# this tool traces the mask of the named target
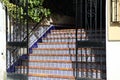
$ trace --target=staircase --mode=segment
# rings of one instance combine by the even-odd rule
[[[29,54],[29,58],[28,65],[29,65],[28,80],[75,80],[76,72],[75,67],[76,69],[75,59],[76,61],[76,56],[75,39],[76,39],[75,34],[75,29],[58,29],[54,30],[51,30],[51,31],[46,37],[42,38],[42,42],[40,44],[39,42],[37,43],[38,47],[36,48],[32,48],[32,52],[33,53]],[[100,67],[100,53],[96,54],[91,54],[92,49],[90,48],[78,48],[78,63],[79,71],[78,69],[79,75],[79,77],[85,78],[85,77],[99,80],[100,78],[101,80],[101,75],[103,72]],[[85,40],[89,39],[88,38],[84,29],[78,29],[78,33],[77,37],[80,39]],[[24,73],[25,70],[25,73],[27,69],[26,64],[23,63],[24,66],[17,66],[16,69],[17,70],[16,73]],[[105,51],[102,49],[96,49],[93,51],[98,50]],[[21,69],[24,69],[23,72],[21,72]],[[101,60],[104,61],[104,59]]]

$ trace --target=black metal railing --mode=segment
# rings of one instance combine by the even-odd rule
[[[105,43],[106,45],[105,30],[105,5],[106,1],[104,0],[75,0],[74,4],[76,9],[76,80],[83,80],[87,79],[88,80],[95,79],[106,80],[106,48]],[[77,38],[79,29],[81,29],[80,32],[82,32],[82,28],[85,30],[86,34],[86,39],[83,39],[83,37],[78,37]],[[84,56],[78,57],[79,54],[83,55],[81,54],[90,55],[85,57],[86,59],[87,60],[82,59],[84,58]],[[78,52],[79,49],[81,49],[81,52]],[[84,64],[82,65],[78,66],[80,65],[78,64]],[[83,70],[81,69],[85,68],[85,70]],[[80,73],[79,70],[81,70],[82,71]],[[83,36],[82,34],[81,36]]]
[[[28,63],[27,61],[29,58],[30,49],[32,49],[32,45],[34,46],[35,41],[39,39],[42,35],[44,33],[48,30],[50,25],[40,25],[40,22],[39,22],[35,24],[28,24],[28,13],[27,6],[28,8],[27,4],[28,5],[26,0],[21,1],[23,2],[19,2],[15,1],[16,9],[16,13],[15,11],[14,16],[11,16],[12,12],[8,12],[10,13],[5,15],[9,15],[9,24],[6,28],[7,31],[6,32],[7,36],[6,34],[7,40],[6,38],[7,44],[7,69],[8,73],[13,73],[13,75],[9,74],[8,77],[10,77],[10,76],[15,79],[17,79],[13,76],[15,75],[16,77],[19,73],[20,77],[22,73],[23,74],[28,74]],[[22,7],[24,12],[20,11],[22,10],[18,8],[21,7]],[[35,38],[31,37],[34,36]],[[7,21],[8,19],[8,18],[6,19]],[[23,75],[24,78],[25,75]],[[7,13],[7,8],[6,11]],[[28,28],[29,25],[29,30]],[[41,20],[43,20],[42,18]],[[8,24],[8,22],[6,23]]]
[[[58,30],[55,34],[54,31],[50,34],[42,38],[42,41],[45,42],[52,43],[57,42],[58,44],[61,42],[67,43],[67,48],[63,46],[53,44],[50,50],[47,45],[46,48],[40,47],[44,49],[39,51],[37,51],[44,54],[45,53],[49,54],[52,53],[56,54],[56,58],[60,56],[57,56],[57,55],[60,51],[61,55],[63,53],[68,53],[70,54],[70,58],[73,70],[73,76],[75,76],[76,80],[86,80],[84,79],[90,80],[94,80],[94,79],[98,80],[98,79],[102,80],[106,80],[106,45],[105,39],[106,41],[105,34],[105,0],[74,0],[75,10],[76,8],[76,14],[75,16],[76,20],[75,27],[70,27],[70,26],[67,28],[66,26],[64,27],[60,25],[60,26],[55,28]],[[7,69],[8,73],[19,74],[28,74],[28,64],[27,60],[29,59],[28,55],[29,51],[29,40],[30,36],[32,33],[37,27],[38,23],[37,22],[36,26],[31,29],[31,32],[28,28],[28,0],[22,0],[22,2],[18,2],[18,0],[15,0],[14,4],[16,4],[16,8],[15,17],[9,17],[10,23],[6,28],[7,29],[6,31],[7,41],[6,39],[7,45]],[[20,5],[23,9],[25,9],[23,13],[21,13],[21,9],[19,9]],[[69,29],[69,28],[75,29],[74,30],[70,32]],[[63,29],[68,29],[69,30],[67,30],[62,32],[62,28]],[[74,47],[71,48],[71,44],[72,42]],[[75,54],[74,58],[72,61],[72,55],[74,55]],[[60,46],[58,48],[59,51],[58,52],[56,46]],[[56,65],[52,65],[52,67],[58,66]],[[14,14],[11,12],[9,12],[9,14]],[[65,67],[67,68],[70,66],[68,65]],[[60,66],[58,67],[62,67],[64,66]],[[55,36],[56,34],[57,36],[57,37]],[[40,45],[43,46],[45,46],[44,45]],[[64,57],[64,56],[65,55],[61,56]],[[19,78],[18,78],[18,79],[22,80]],[[48,37],[51,36],[53,37]],[[65,60],[67,59],[66,57]],[[67,64],[69,63],[64,63]]]
[[[15,77],[14,75],[22,74],[25,75],[28,73],[28,69],[26,69],[26,71],[22,69],[22,66],[27,66],[28,68],[27,64],[28,65],[27,61],[23,60],[26,59],[28,59],[28,56],[27,56],[29,52],[28,46],[29,38],[28,40],[29,36],[28,23],[28,0],[24,0],[18,1],[19,0],[14,0],[12,3],[16,5],[15,10],[16,11],[12,11],[8,10],[5,12],[9,13],[5,15],[10,17],[5,20],[7,20],[6,22],[10,24],[8,26],[7,24],[6,30],[6,34],[7,40],[6,38],[7,46],[7,50],[6,48],[7,52],[6,50],[7,54],[6,52],[7,57],[6,62],[7,60],[7,69],[8,75],[9,77],[9,73],[11,74],[12,72],[15,80],[16,75]],[[20,73],[17,73],[16,68],[17,67],[19,67],[20,65],[19,71],[20,69]],[[27,65],[23,65],[24,62]]]

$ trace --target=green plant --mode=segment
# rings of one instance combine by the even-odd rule
[[[50,9],[44,8],[43,5],[44,0],[28,0],[28,12],[29,20],[31,20],[35,22],[39,22],[43,17],[47,17],[51,14]],[[16,1],[14,0],[12,0],[14,3],[11,3],[10,0],[0,0],[8,9],[8,12],[11,17],[12,15],[13,20],[15,17],[16,19],[16,13],[19,13],[21,15],[17,15],[17,17],[24,18],[25,16],[24,17],[25,13],[24,15],[25,8],[25,4],[26,6],[25,1],[27,0],[16,0],[17,1],[19,1],[19,4],[15,3],[15,2]],[[16,8],[17,6],[17,10]]]

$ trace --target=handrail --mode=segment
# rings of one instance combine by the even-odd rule
[[[37,28],[40,23],[44,18],[42,18],[38,23],[35,24],[35,26],[32,28],[32,30],[28,33],[28,35],[25,36],[25,37],[20,41],[21,42],[25,41],[32,32]],[[11,64],[8,64],[7,69],[9,69],[22,55],[17,55],[17,56],[14,56],[14,58],[11,57],[10,62],[9,63],[11,63]],[[13,47],[13,50],[9,52],[11,56],[11,54],[16,54],[16,51],[18,51],[20,48],[19,47]],[[7,39],[6,39],[7,42]],[[8,41],[8,42],[10,42]],[[7,19],[6,19],[7,20]],[[7,21],[6,22],[7,22]],[[14,35],[14,34],[13,34]],[[13,40],[14,41],[14,40]]]
[[[29,37],[30,38],[32,34],[30,33],[34,32],[34,30],[39,27],[38,25],[40,24],[36,24],[34,28],[33,28],[29,34],[30,34]],[[11,66],[15,63],[14,62],[19,59],[17,55],[16,57],[13,57],[15,58],[10,60],[12,60],[11,63],[13,63],[13,64],[8,65]],[[15,51],[17,51],[21,48],[15,47],[11,53],[13,53],[13,54],[17,52]],[[46,29],[42,31],[44,32],[41,32],[40,36],[41,35],[42,36],[49,28]],[[27,37],[27,36],[22,40],[23,42]],[[50,26],[48,25],[39,25],[42,26]],[[19,55],[19,57],[21,56],[23,55]],[[30,45],[29,48],[31,47]],[[35,27],[36,27],[37,28],[35,28]],[[38,39],[38,38],[37,37],[37,39]],[[35,41],[35,40],[34,39],[34,41]]]
[[[49,30],[49,28],[51,28],[51,26],[50,27],[48,27],[48,25],[44,25],[45,27],[41,27],[43,30],[41,30],[41,33],[40,30],[39,30],[40,33],[39,35],[37,34],[38,36],[35,36],[37,40],[33,40],[33,43],[34,43],[34,41],[37,41],[40,37],[43,36],[43,34],[45,34],[46,31]],[[32,43],[31,42],[29,47],[31,47],[32,46]],[[32,34],[30,36],[32,37]],[[34,39],[32,38],[32,39]],[[45,28],[45,29],[44,28]]]
[[[42,19],[38,22],[36,24],[28,34],[29,36],[37,27],[38,29],[38,26],[40,23],[44,18],[43,16]],[[23,39],[24,41],[27,37],[27,36]]]

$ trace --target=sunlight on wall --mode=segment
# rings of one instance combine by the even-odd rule
[[[107,27],[107,35],[106,33],[107,39],[106,40],[107,46],[106,44],[107,52],[107,56],[106,54],[107,58],[107,80],[120,80],[120,74],[119,76],[120,72],[119,74],[120,70],[120,62],[119,64],[120,58],[120,53],[119,55],[120,51],[120,24],[116,23],[111,25],[110,22],[110,1],[112,0],[106,0],[107,2],[107,8],[106,6],[107,10],[106,16],[107,15],[106,17],[107,21],[106,19],[107,23],[106,21]]]
[[[112,0],[107,0],[107,5],[108,3],[107,8],[108,13],[107,16],[108,27],[108,31],[107,36],[108,34],[108,40],[113,41],[113,40],[116,41],[120,40],[120,23],[114,23],[110,22],[111,18],[111,12],[110,14],[111,10],[110,12],[111,8],[110,1]],[[120,4],[119,3],[119,5],[120,5]]]
[[[7,80],[5,79],[6,75],[6,42],[5,35],[6,37],[5,32],[5,12],[4,8],[0,2],[0,80]]]

